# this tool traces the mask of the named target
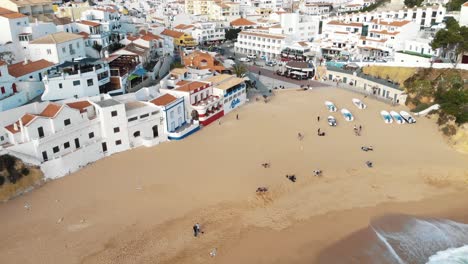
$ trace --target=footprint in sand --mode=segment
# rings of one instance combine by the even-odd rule
[[[353,176],[357,176],[359,172],[359,169],[347,169],[346,172],[348,175]]]

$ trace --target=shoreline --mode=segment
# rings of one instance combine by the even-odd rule
[[[285,263],[298,264],[315,263],[319,264],[334,263],[355,263],[350,260],[350,256],[358,251],[368,249],[364,246],[366,242],[372,242],[367,235],[356,235],[365,230],[372,219],[398,214],[427,218],[447,219],[462,223],[468,223],[468,206],[465,202],[468,198],[468,193],[461,191],[423,199],[419,201],[401,202],[388,202],[369,207],[358,208],[329,212],[325,214],[313,216],[305,221],[299,221],[284,230],[278,231],[266,228],[247,228],[242,234],[239,240],[225,245],[225,251],[218,247],[219,263],[234,264],[239,262],[260,264],[267,263]],[[358,262],[364,264],[373,262]],[[352,239],[348,237],[357,236]]]

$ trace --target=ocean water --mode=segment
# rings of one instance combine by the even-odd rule
[[[389,215],[371,221],[368,227],[353,234],[338,243],[323,251],[323,254],[318,258],[318,263],[363,264],[372,264],[376,263],[383,264],[468,264],[468,224],[460,223],[445,219],[438,219],[420,218],[404,215]]]
[[[442,255],[447,256],[453,254],[464,254],[466,259],[468,259],[468,248],[464,246],[468,245],[468,225],[444,219],[423,219],[412,217],[403,217],[402,216],[392,219],[385,219],[371,223],[371,228],[376,234],[379,243],[383,244],[388,252],[384,254],[386,258],[393,259],[393,263],[403,264],[406,263],[426,263],[431,257],[436,258],[438,252]],[[443,264],[450,264],[443,262],[433,262],[432,264],[436,263]],[[450,250],[459,248],[460,251]]]
[[[429,261],[425,264],[468,264],[468,245],[457,248],[452,248],[442,251],[437,252],[436,254],[430,257],[429,256]]]

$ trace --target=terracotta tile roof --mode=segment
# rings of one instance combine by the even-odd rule
[[[56,25],[63,25],[70,24],[72,23],[72,19],[67,17],[59,17],[55,16],[52,18],[52,22]]]
[[[62,108],[62,106],[54,103],[49,103],[45,109],[39,114],[40,116],[52,118],[55,117]]]
[[[331,20],[333,21],[330,21],[326,24],[333,25],[349,26],[354,27],[362,27],[363,24],[362,23],[350,22],[343,22],[335,20]]]
[[[190,82],[191,81],[184,80],[182,80],[176,83],[177,86],[181,86],[186,84]]]
[[[301,42],[297,42],[300,46],[304,47],[308,46],[306,42],[304,41],[299,41]]]
[[[56,33],[50,34],[34,40],[29,43],[32,44],[53,44],[62,43],[82,38],[84,37],[82,35],[65,32],[58,32]]]
[[[1,60],[0,61],[0,66],[6,65],[7,63]]]
[[[158,106],[165,106],[175,101],[177,98],[169,94],[165,94],[157,98],[150,101],[152,103]]]
[[[222,8],[230,8],[230,6],[225,4],[221,2],[217,2],[216,5],[220,6]]]
[[[149,41],[156,40],[160,40],[163,39],[159,36],[155,35],[151,33],[147,33],[143,35],[140,37],[142,40]]]
[[[273,39],[284,39],[285,37],[286,36],[276,35],[269,34],[263,33],[259,33],[247,31],[243,31],[238,34],[246,35],[262,37]]]
[[[230,25],[233,26],[252,26],[257,24],[253,22],[244,18],[240,18],[235,20],[234,20],[230,22]]]
[[[163,35],[164,35],[174,38],[179,38],[185,34],[182,32],[172,30],[168,29],[166,29],[160,33]]]
[[[178,24],[180,25],[178,25],[173,28],[183,30],[191,28],[194,28],[194,25]]]
[[[375,19],[370,22],[380,25],[391,26],[400,27],[405,25],[411,22],[411,21],[404,20],[396,21],[392,21],[392,22],[380,20],[380,21],[377,19]]]
[[[277,24],[279,25],[272,26],[271,28],[281,28],[281,25]]]
[[[37,116],[32,114],[27,113],[20,118],[22,124],[25,126],[29,125]],[[20,132],[20,121],[17,121],[17,122],[14,123],[5,127],[5,129],[14,134]],[[16,130],[14,129],[15,125],[15,123],[18,129]]]
[[[464,3],[463,6],[464,6],[468,7],[468,1]]]
[[[3,17],[10,19],[13,19],[27,17],[26,15],[16,12],[3,8],[0,7],[0,16]]]
[[[401,32],[390,32],[386,30],[381,30],[383,31],[370,31],[371,33],[375,33],[387,35],[397,35]]]
[[[91,104],[89,101],[79,101],[77,102],[67,103],[67,107],[68,106],[75,109],[80,110],[80,114],[81,113],[85,112],[85,108],[86,108],[92,105]]]
[[[32,62],[30,61],[29,60],[27,64],[24,64],[24,62],[15,63],[8,66],[8,71],[10,75],[17,78],[37,71],[48,68],[49,68],[56,64],[43,59],[40,60]]]
[[[208,83],[202,82],[195,81],[188,83],[175,89],[178,91],[191,92],[195,90],[203,87],[208,85]]]
[[[134,41],[138,39],[138,37],[132,36],[127,36],[127,39],[131,41]]]
[[[89,38],[89,34],[85,32],[79,32],[78,34],[82,36],[83,36],[84,39],[88,39]]]
[[[85,25],[94,27],[99,26],[102,24],[93,21],[83,20],[82,21],[78,21],[77,23]]]

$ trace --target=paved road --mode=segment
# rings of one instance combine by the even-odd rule
[[[309,80],[297,80],[289,78],[282,76],[278,76],[274,71],[256,66],[250,66],[250,65],[246,67],[248,67],[249,71],[253,73],[258,75],[259,71],[261,76],[264,76],[275,79],[275,80],[279,80],[283,82],[292,83],[300,86],[301,85],[305,85],[305,86],[309,85],[312,87],[317,87],[330,86],[328,85],[317,81]]]

